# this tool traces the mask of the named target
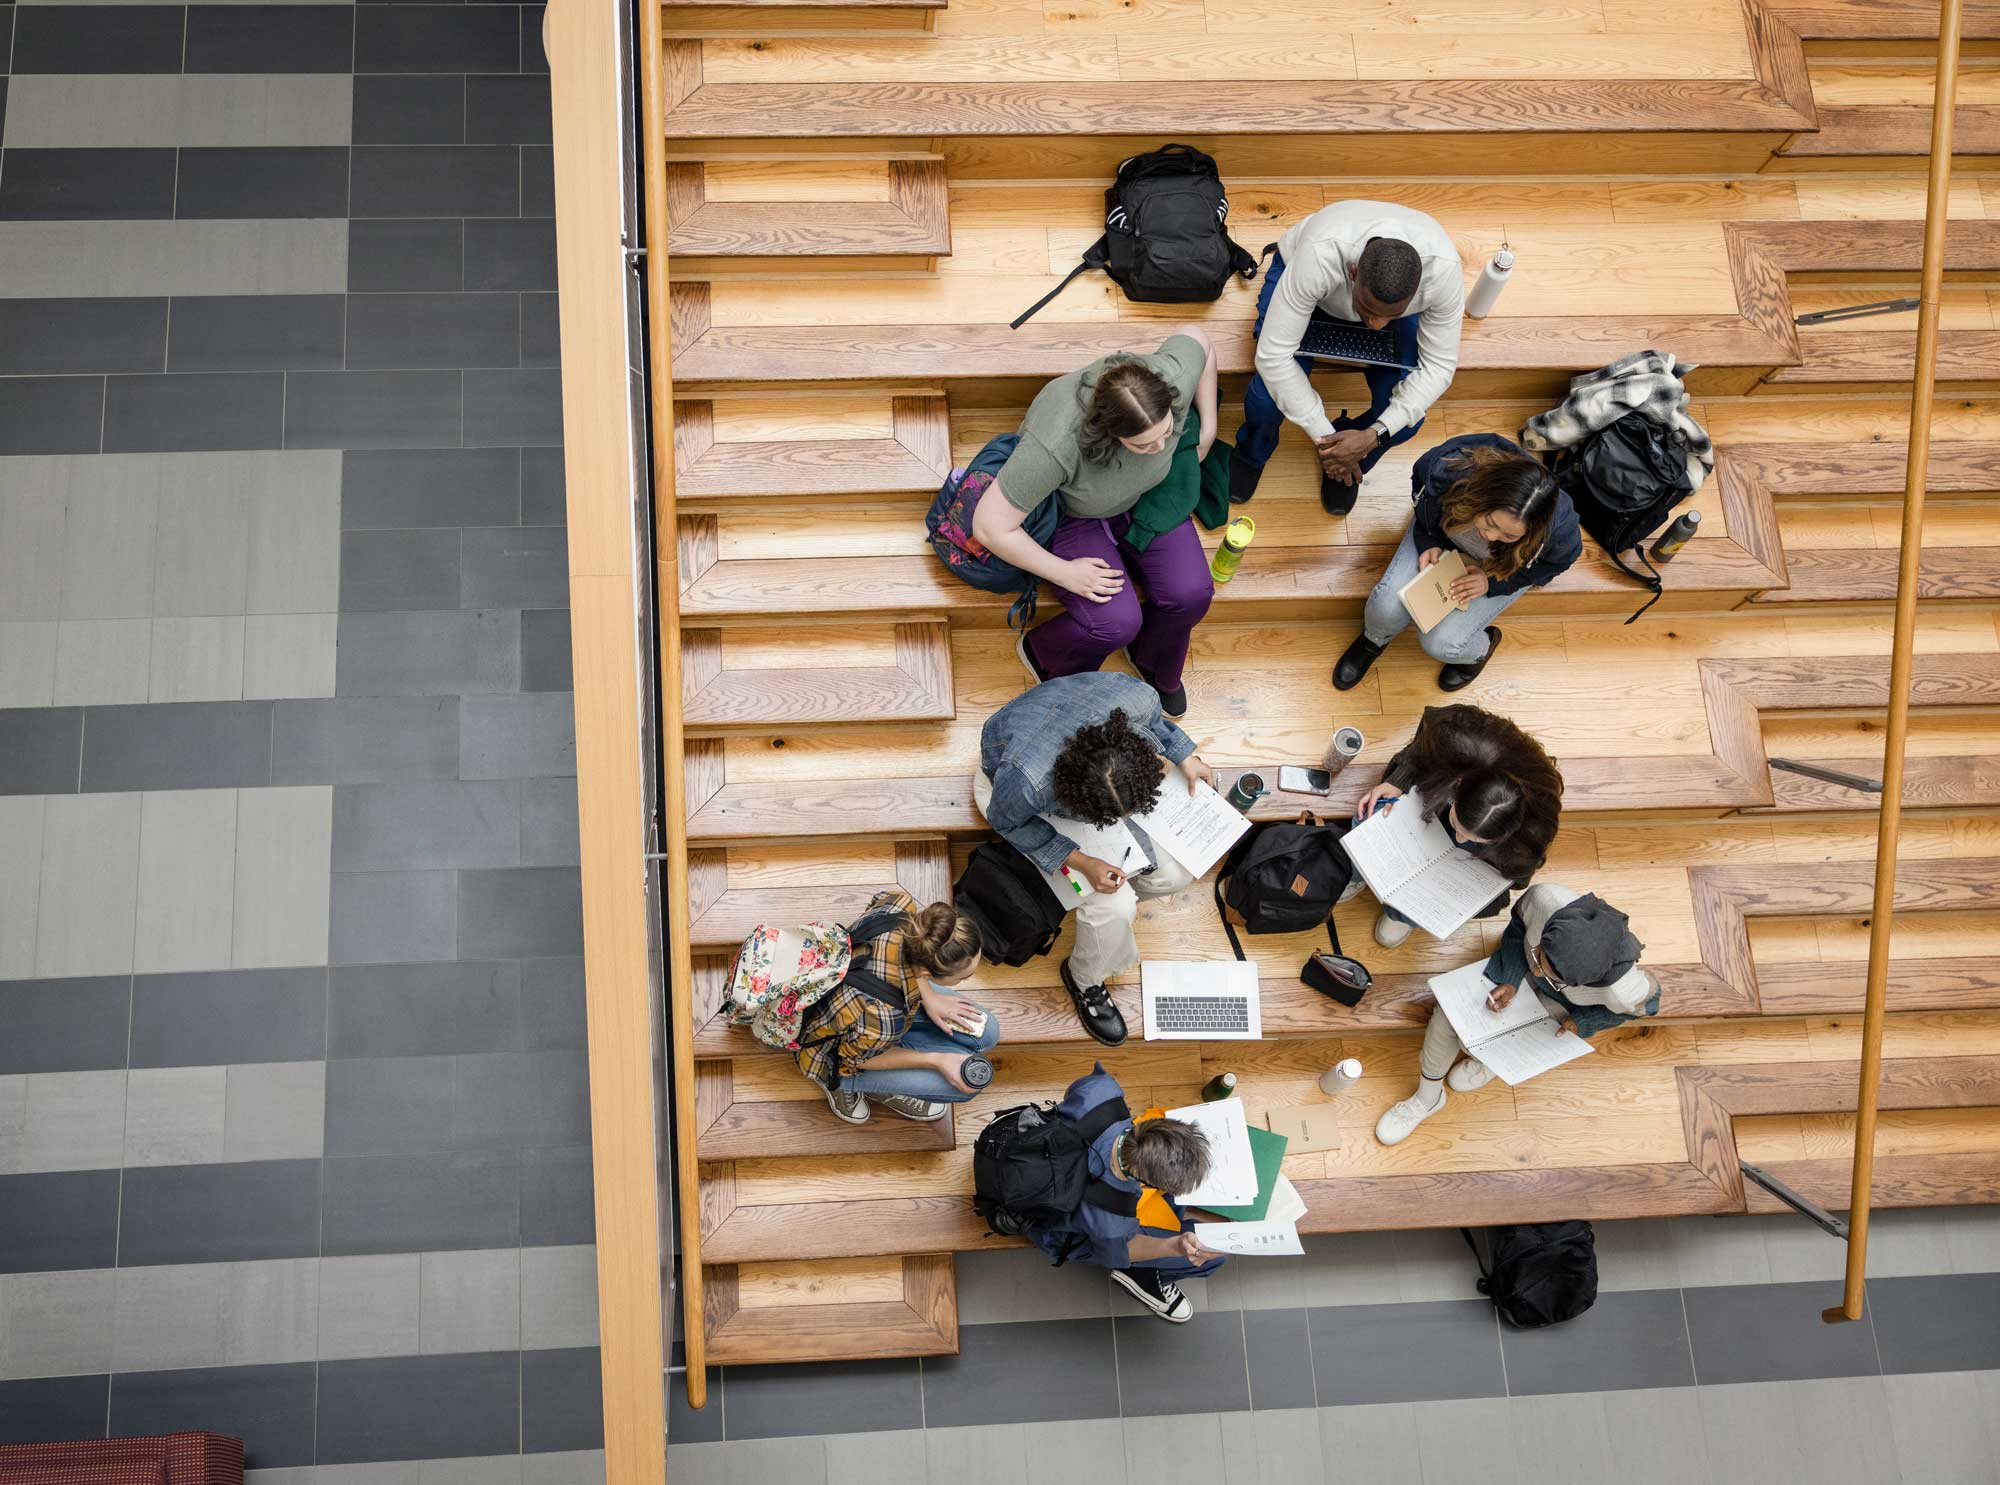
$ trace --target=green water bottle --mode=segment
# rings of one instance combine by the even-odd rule
[[[1203,1101],[1219,1101],[1233,1096],[1236,1090],[1237,1077],[1233,1072],[1224,1072],[1218,1074],[1202,1087],[1201,1094]]]
[[[1226,528],[1223,539],[1215,553],[1211,565],[1211,577],[1217,584],[1226,583],[1232,579],[1240,564],[1244,552],[1254,538],[1256,523],[1248,516],[1237,516]]]

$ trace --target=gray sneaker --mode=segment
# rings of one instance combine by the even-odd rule
[[[934,1121],[943,1117],[949,1107],[941,1102],[932,1102],[905,1095],[876,1096],[874,1101],[880,1103],[885,1109],[904,1118],[924,1122]]]
[[[858,1125],[868,1122],[871,1111],[866,1097],[858,1091],[845,1091],[838,1088],[826,1088],[825,1094],[828,1105],[836,1117],[849,1124]]]

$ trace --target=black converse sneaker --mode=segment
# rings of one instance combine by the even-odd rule
[[[1193,1318],[1194,1308],[1187,1296],[1158,1270],[1150,1267],[1111,1271],[1111,1278],[1148,1309],[1169,1323],[1180,1324],[1189,1322]]]

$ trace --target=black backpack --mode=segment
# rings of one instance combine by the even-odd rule
[[[983,954],[987,962],[1019,967],[1052,949],[1063,927],[1064,909],[1031,861],[1004,840],[996,839],[977,845],[953,890],[954,907],[974,920],[981,932]]]
[[[1023,1105],[1001,1112],[978,1135],[973,1156],[974,1209],[996,1236],[1016,1236],[1031,1226],[1061,1223],[1086,1202],[1128,1217],[1136,1215],[1138,1196],[1111,1186],[1090,1172],[1088,1154],[1091,1143],[1112,1125],[1131,1118],[1124,1100],[1114,1097],[1077,1121],[1057,1113],[1057,1104]],[[1055,1257],[1058,1267],[1066,1260],[1070,1244]]]
[[[1225,225],[1230,206],[1214,158],[1186,144],[1170,144],[1121,162],[1114,184],[1106,189],[1106,230],[1062,283],[1014,320],[1010,328],[1019,328],[1086,270],[1103,268],[1131,300],[1150,303],[1212,302],[1220,296],[1232,275],[1254,279],[1259,262],[1229,237]]]
[[[1348,826],[1322,823],[1309,813],[1292,823],[1268,822],[1256,825],[1234,845],[1219,871],[1213,889],[1216,906],[1236,959],[1247,959],[1237,934],[1238,925],[1251,934],[1295,933],[1324,924],[1334,955],[1350,967],[1330,982],[1309,961],[1300,978],[1351,1007],[1358,1003],[1369,979],[1366,967],[1345,958],[1333,919],[1334,909],[1352,877],[1353,867],[1340,843]]]
[[[1582,525],[1622,571],[1651,590],[1654,597],[1633,614],[1629,624],[1657,602],[1664,588],[1660,574],[1638,549],[1693,492],[1686,467],[1690,451],[1685,435],[1635,411],[1601,428],[1582,441],[1558,451],[1551,468],[1559,487],[1568,494]],[[1634,570],[1623,554],[1630,550],[1645,572]]]
[[[1597,1298],[1598,1280],[1593,1227],[1586,1221],[1575,1220],[1554,1223],[1499,1226],[1486,1229],[1491,1262],[1480,1261],[1479,1291],[1490,1297],[1501,1316],[1516,1328],[1537,1328],[1572,1319],[1588,1310]],[[1479,1262],[1480,1247],[1469,1229],[1461,1231]]]

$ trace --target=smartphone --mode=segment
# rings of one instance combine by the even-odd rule
[[[1324,796],[1330,793],[1331,775],[1328,770],[1298,766],[1281,766],[1279,776],[1279,787],[1282,792],[1312,794]]]

